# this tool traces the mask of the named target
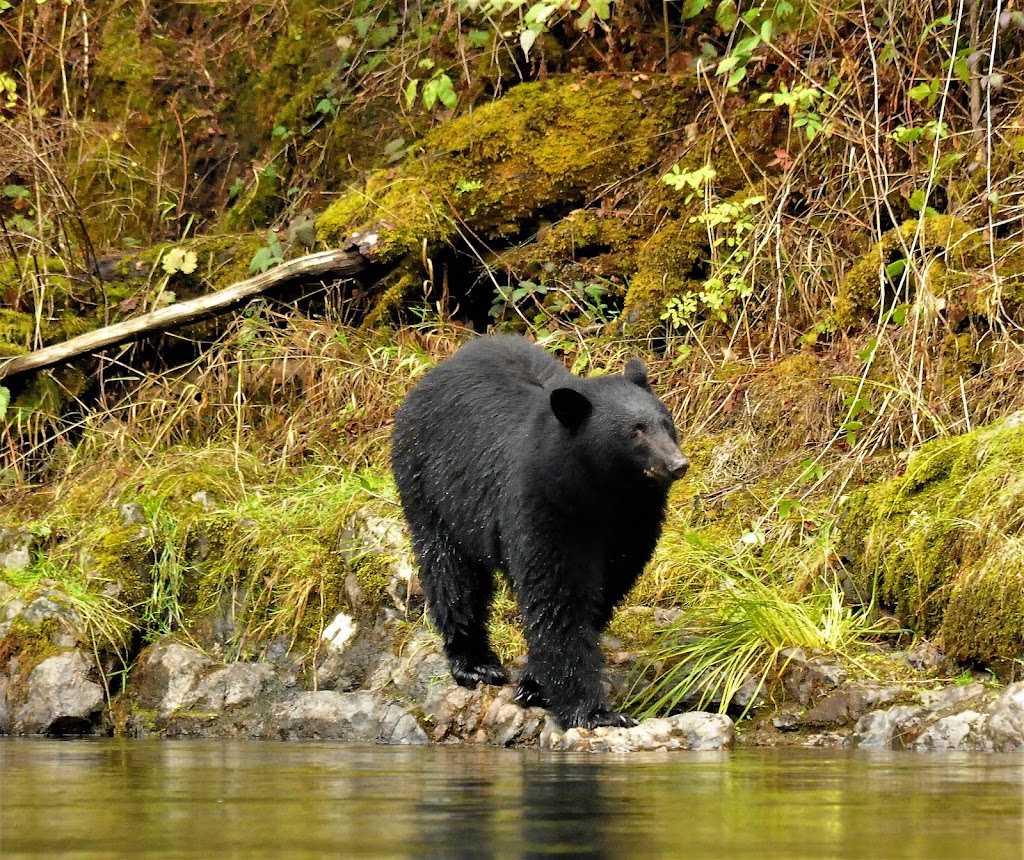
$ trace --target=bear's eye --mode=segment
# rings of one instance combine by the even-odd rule
[[[634,441],[638,441],[643,438],[646,432],[646,427],[642,424],[638,424],[633,427],[632,432],[632,438]]]

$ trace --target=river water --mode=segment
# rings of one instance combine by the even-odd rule
[[[558,754],[488,748],[371,747],[322,742],[55,740],[0,741],[0,854],[4,859],[61,856],[81,858],[523,857],[810,858],[964,858],[975,860],[1024,857],[1024,756],[950,753],[878,753],[808,750],[741,750],[724,753],[675,753],[622,756]]]

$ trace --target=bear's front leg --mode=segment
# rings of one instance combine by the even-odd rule
[[[606,698],[602,681],[603,660],[594,623],[595,609],[568,592],[564,581],[554,584],[549,581],[519,598],[529,651],[527,666],[517,688],[516,701],[524,706],[539,705],[552,711],[563,729],[575,727],[592,728],[603,726],[631,727],[637,724],[631,717],[612,710]]]

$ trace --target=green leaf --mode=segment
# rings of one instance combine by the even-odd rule
[[[716,22],[725,34],[731,33],[735,27],[737,20],[737,12],[735,0],[722,0],[717,9],[715,15]]]
[[[436,79],[432,79],[425,84],[423,89],[422,98],[424,106],[429,110],[433,108],[436,103],[438,96],[437,90],[438,86]]]
[[[710,0],[684,0],[682,12],[682,19],[687,20],[693,18],[705,11],[710,6]]]
[[[610,0],[590,0],[590,6],[599,18],[606,21],[610,16]],[[706,1],[710,4],[710,0]]]
[[[746,74],[746,66],[741,66],[733,71],[728,80],[727,85],[729,87],[736,86],[741,81],[742,81]]]
[[[740,57],[734,54],[727,57],[721,61],[716,69],[715,75],[722,75],[733,70],[740,62]]]
[[[3,187],[3,193],[5,197],[17,199],[29,197],[30,194],[29,189],[21,185],[15,184],[8,184]]]
[[[921,128],[908,127],[900,125],[892,133],[893,139],[898,143],[903,144],[916,142],[921,137],[924,132]]]
[[[887,277],[894,281],[902,275],[906,268],[907,262],[903,257],[888,264],[885,269]]]
[[[371,15],[366,15],[353,21],[355,28],[360,39],[365,39],[371,28],[374,24],[376,20],[375,16]]]
[[[412,79],[405,89],[406,110],[413,108],[416,100],[419,82],[419,79]]]
[[[0,421],[4,420],[10,403],[11,397],[10,390],[0,384]]]
[[[488,43],[490,39],[490,35],[488,31],[484,30],[470,30],[466,35],[466,39],[470,46],[480,48],[485,47]]]
[[[914,211],[919,213],[925,208],[927,201],[927,197],[924,189],[916,189],[910,196],[908,199],[908,206]]]
[[[921,83],[912,88],[908,92],[908,96],[915,101],[921,101],[932,95],[932,87],[930,83]]]
[[[868,340],[866,345],[857,355],[860,360],[866,364],[870,362],[873,358],[877,349],[878,342],[876,338],[873,337]]]
[[[760,29],[760,37],[761,41],[768,45],[771,41],[773,27],[771,17],[763,22]]]
[[[734,49],[734,54],[749,58],[760,46],[762,41],[760,35],[755,34],[740,40],[736,45]]]
[[[258,272],[263,273],[267,271],[273,263],[273,256],[270,247],[262,247],[256,251],[249,265],[249,270],[252,274]]]
[[[458,101],[458,97],[454,91],[452,82],[450,78],[447,74],[443,73],[436,78],[437,84],[436,90],[438,99],[449,109],[454,109]]]

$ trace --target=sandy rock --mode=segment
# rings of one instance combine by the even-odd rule
[[[989,718],[986,728],[986,733],[995,751],[1024,751],[1024,682],[1017,682],[1006,688],[989,710]]]
[[[801,721],[804,726],[842,726],[857,722],[864,714],[873,709],[890,704],[907,695],[906,689],[899,686],[870,683],[850,683],[842,686],[822,699],[810,710],[802,716]]]
[[[80,651],[75,649],[45,659],[34,668],[27,680],[27,694],[14,715],[13,730],[20,734],[40,734],[45,733],[78,734],[91,732],[98,723],[104,704],[104,692],[101,686],[89,678],[92,665]]]
[[[941,718],[926,729],[908,746],[913,749],[924,750],[992,750],[992,744],[985,731],[990,716],[971,710],[967,710],[962,712]]]
[[[284,739],[301,738],[337,739],[347,741],[395,744],[427,744],[429,739],[415,717],[406,707],[396,700],[369,692],[341,693],[330,691],[305,692],[292,701],[275,705],[271,708],[263,734]]]
[[[783,660],[787,661],[783,676],[783,683],[788,697],[804,705],[808,704],[835,689],[844,682],[847,676],[846,670],[835,658],[820,656],[809,657],[802,648],[785,649],[781,655]]]
[[[851,737],[851,744],[858,747],[876,749],[898,749],[904,746],[901,736],[911,722],[927,713],[927,709],[913,705],[898,705],[885,710],[874,711],[864,715],[857,722]]]
[[[692,712],[661,719],[650,719],[633,728],[620,728],[602,727],[594,729],[573,728],[563,732],[550,720],[540,738],[541,747],[545,749],[571,751],[608,752],[628,752],[666,750],[719,750],[731,748],[734,738],[734,722],[726,715]]]
[[[18,571],[27,568],[31,562],[31,550],[34,538],[30,530],[19,528],[0,528],[0,570]]]

